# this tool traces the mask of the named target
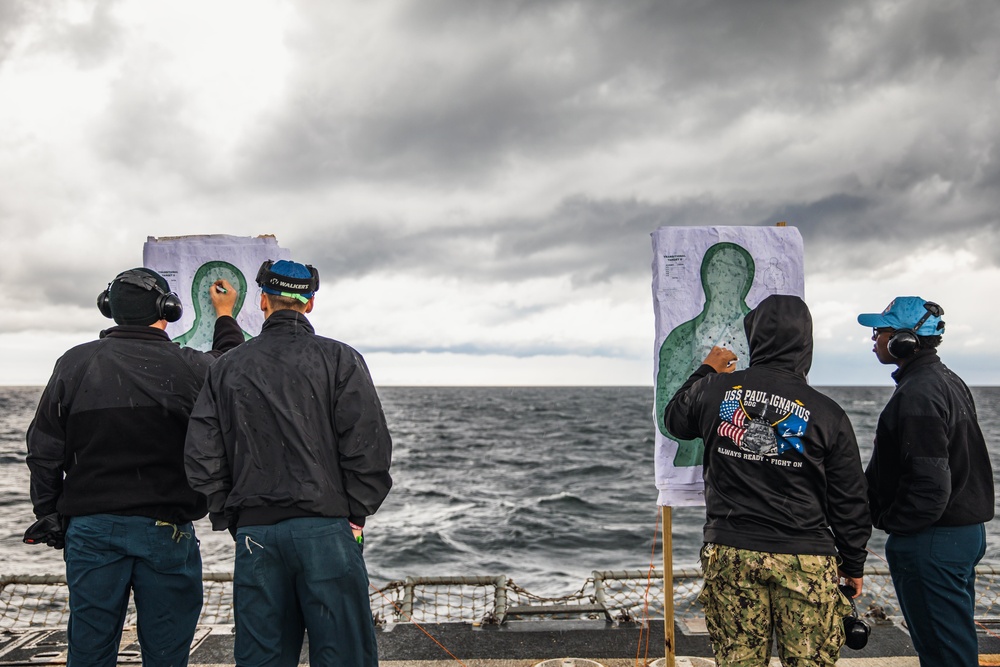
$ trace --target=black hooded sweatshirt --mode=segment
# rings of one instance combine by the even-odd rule
[[[839,556],[841,570],[850,577],[862,577],[871,527],[866,485],[853,428],[844,410],[831,399],[808,385],[806,378],[812,359],[812,320],[806,304],[797,296],[771,295],[743,319],[750,352],[750,368],[730,374],[719,374],[706,364],[697,369],[666,406],[665,422],[670,433],[679,439],[701,438],[705,441],[704,470],[707,521],[703,535],[706,542],[763,552]]]

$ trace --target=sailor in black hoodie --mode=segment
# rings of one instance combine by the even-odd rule
[[[859,315],[859,323],[873,328],[873,351],[881,363],[899,367],[891,374],[897,386],[879,418],[872,458],[866,471],[874,526],[887,532],[886,553],[896,593],[921,666],[971,667],[979,664],[975,619],[975,567],[986,552],[985,523],[994,516],[994,484],[989,452],[978,421],[972,393],[962,380],[942,363],[936,351],[944,331],[943,308],[918,297],[896,297],[882,313]]]
[[[706,580],[700,597],[718,665],[765,666],[769,660],[773,632],[777,637],[779,656],[784,666],[834,665],[844,642],[843,620],[851,606],[838,589],[841,578],[860,596],[867,543],[871,530],[865,483],[855,436],[846,412],[831,399],[809,386],[806,377],[812,361],[812,320],[806,304],[796,296],[771,295],[743,319],[750,352],[750,368],[734,372],[736,356],[727,349],[716,347],[674,396],[665,409],[665,425],[677,439],[702,438],[705,443],[704,466],[706,509],[705,544],[700,555]]]

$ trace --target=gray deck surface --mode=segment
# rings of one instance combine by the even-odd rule
[[[602,621],[514,621],[501,626],[473,627],[467,624],[428,624],[423,628],[455,656],[451,657],[419,628],[408,623],[378,628],[380,663],[385,667],[450,667],[461,664],[467,667],[530,667],[544,661],[573,657],[595,661],[606,667],[634,667],[646,655],[649,663],[664,656],[662,621],[651,621],[649,628],[637,623],[606,623]],[[65,663],[65,631],[59,628],[0,631],[0,665],[37,665]],[[843,650],[840,665],[847,667],[916,667],[918,663],[905,629],[894,623],[874,625],[869,645],[862,651]],[[195,640],[190,665],[233,665],[233,635],[231,626],[200,626]],[[713,664],[707,635],[687,632],[679,625],[675,632],[677,667],[706,667]],[[134,629],[126,629],[118,664],[141,664]],[[984,658],[1000,654],[1000,638],[980,631],[980,651]],[[302,664],[308,664],[307,646],[303,648]]]

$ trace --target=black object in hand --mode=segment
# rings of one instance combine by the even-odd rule
[[[58,549],[63,549],[65,545],[65,532],[62,519],[56,512],[45,516],[34,522],[25,532],[23,541],[28,544],[43,544]]]
[[[855,592],[855,588],[845,585],[840,585],[840,590],[848,599],[851,605],[852,610],[850,614],[843,619],[846,638],[845,642],[848,647],[854,650],[862,650],[867,644],[871,629],[859,616],[856,605],[853,598]]]

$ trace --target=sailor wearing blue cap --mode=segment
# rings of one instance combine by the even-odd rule
[[[918,297],[905,296],[896,298],[880,313],[858,315],[858,323],[873,328],[873,339],[877,343],[875,351],[881,363],[890,364],[912,357],[920,347],[937,347],[944,332],[945,323],[941,318],[945,311],[937,304]],[[891,334],[884,337],[884,349],[879,350],[880,333]],[[921,338],[927,339],[921,343]]]
[[[858,323],[873,328],[874,353],[881,363],[898,367],[892,374],[897,386],[878,419],[873,455],[866,472],[873,525],[889,534],[885,549],[899,603],[922,667],[938,666],[973,667],[979,664],[975,623],[975,567],[985,554],[985,523],[994,516],[994,488],[990,459],[977,416],[972,394],[963,381],[940,361],[937,350],[945,330],[944,311],[938,304],[911,295],[895,298],[882,312],[858,315]]]

